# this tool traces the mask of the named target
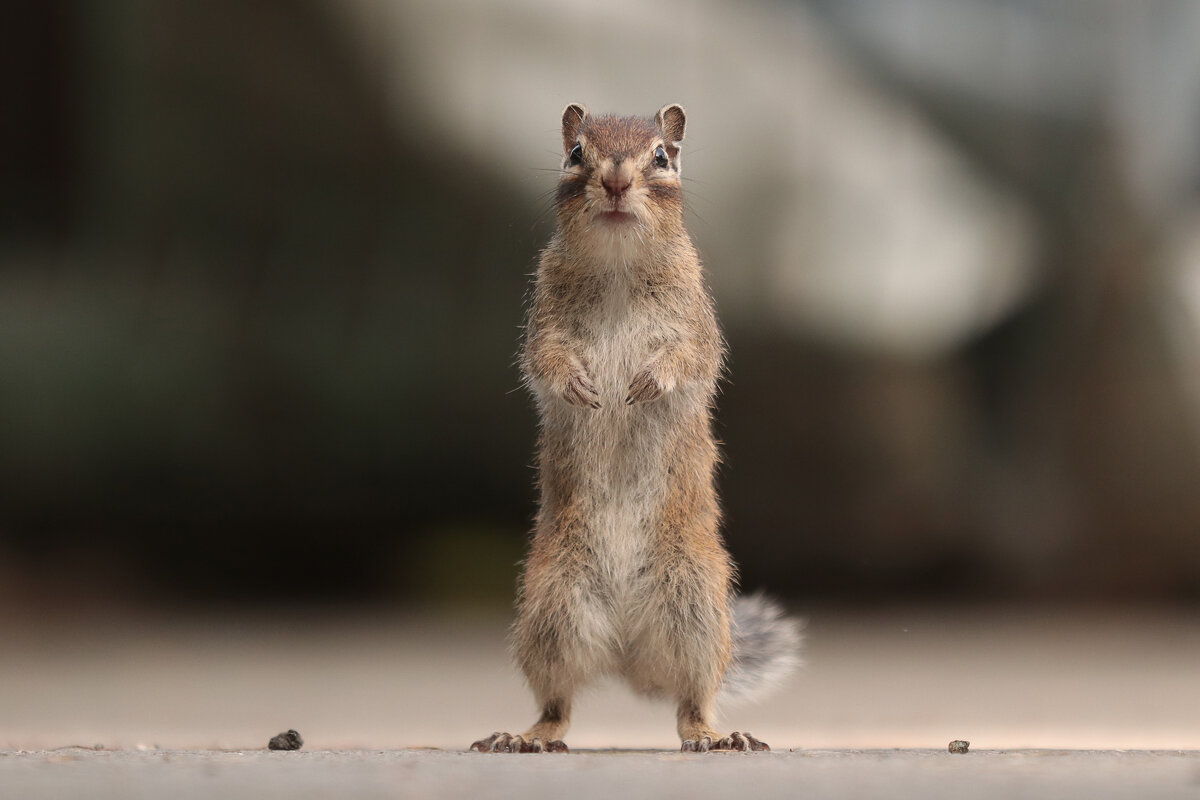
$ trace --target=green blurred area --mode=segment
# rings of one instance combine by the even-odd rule
[[[43,216],[44,228],[18,219],[0,242],[0,470],[3,500],[0,535],[14,552],[42,553],[94,543],[140,563],[158,587],[218,596],[226,592],[267,593],[288,582],[300,593],[385,594],[412,570],[400,563],[381,571],[373,554],[402,554],[406,537],[448,519],[496,514],[509,542],[519,541],[530,506],[532,423],[513,368],[526,275],[534,246],[527,213],[488,201],[509,191],[459,158],[450,171],[431,147],[388,125],[366,75],[356,73],[316,5],[115,3],[20,4],[9,10],[11,41],[39,30],[48,49],[29,47],[11,59],[25,65],[29,97],[49,95],[70,131],[50,142],[31,130],[8,131],[10,150],[28,154],[7,183],[5,207],[19,207],[29,187],[45,183],[47,163],[76,164],[55,186],[64,214]]]

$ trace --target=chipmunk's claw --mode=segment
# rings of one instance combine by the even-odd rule
[[[741,751],[770,751],[769,745],[755,738],[748,732],[734,732],[729,736],[721,739],[713,744],[711,749],[716,750]]]
[[[590,377],[582,373],[578,373],[571,376],[567,383],[563,395],[564,399],[569,403],[576,406],[590,408],[594,410],[601,407],[598,393]]]
[[[555,740],[545,743],[540,737],[526,740],[520,735],[514,735],[502,732],[495,732],[491,736],[473,743],[469,749],[476,752],[485,753],[538,753],[542,752],[557,753],[566,753],[570,751],[567,746],[562,740]]]
[[[770,751],[769,745],[755,738],[748,732],[735,732],[728,736],[714,741],[708,736],[695,740],[684,740],[681,747],[681,751],[686,752],[733,751]]]
[[[651,370],[648,368],[637,375],[631,383],[624,401],[628,405],[652,401],[662,396],[665,392],[664,388]]]

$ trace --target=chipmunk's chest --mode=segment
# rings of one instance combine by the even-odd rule
[[[601,393],[610,401],[623,400],[633,377],[649,357],[660,321],[644,293],[622,280],[612,280],[598,287],[581,314],[577,330],[584,357]]]

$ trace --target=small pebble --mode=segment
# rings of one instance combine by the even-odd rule
[[[299,733],[293,729],[289,729],[288,731],[281,733],[270,739],[268,746],[269,750],[276,750],[293,751],[301,749],[303,741]]]
[[[950,753],[959,754],[967,753],[971,742],[962,740],[954,740],[949,743],[948,749]]]

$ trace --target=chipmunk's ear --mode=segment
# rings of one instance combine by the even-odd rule
[[[686,119],[684,110],[679,104],[673,104],[662,107],[656,115],[655,122],[662,131],[669,144],[676,145],[684,140]]]
[[[562,131],[564,152],[569,152],[578,140],[578,133],[583,121],[590,115],[587,107],[579,103],[573,103],[566,106],[562,118]]]

